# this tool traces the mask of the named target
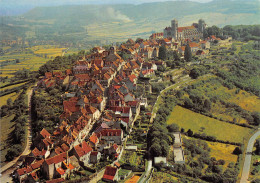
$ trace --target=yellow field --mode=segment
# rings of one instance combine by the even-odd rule
[[[245,137],[249,135],[253,130],[251,129],[235,125],[224,122],[199,114],[187,109],[183,108],[179,106],[175,106],[174,110],[172,112],[168,118],[167,123],[167,124],[171,124],[173,123],[178,124],[182,129],[183,127],[186,131],[190,128],[193,132],[200,133],[201,133],[201,128],[205,128],[202,133],[206,133],[208,135],[215,136],[217,139],[222,140],[233,142],[238,142],[242,143],[243,141],[243,137]]]
[[[15,128],[13,127],[12,126],[11,120],[14,118],[14,115],[10,115],[12,116],[6,117],[1,118],[0,122],[1,128],[0,127],[1,133],[0,142],[1,142],[0,146],[1,150],[1,157],[0,155],[1,161],[1,165],[3,164],[3,160],[5,160],[5,156],[8,148],[5,148],[6,144],[7,146],[6,141],[8,137],[8,134]]]
[[[42,65],[51,59],[53,59],[57,56],[62,56],[62,51],[68,49],[66,48],[57,48],[57,46],[53,45],[38,45],[40,46],[36,46],[29,48],[27,48],[24,52],[20,53],[21,52],[13,51],[12,53],[4,54],[6,55],[0,57],[0,62],[2,62],[6,60],[10,60],[19,59],[20,63],[4,66],[0,68],[0,73],[1,71],[0,77],[6,77],[4,76],[13,77],[13,73],[18,70],[25,68],[31,70],[38,70],[41,65]],[[28,51],[31,51],[35,54],[33,54]]]
[[[260,111],[260,98],[243,90],[240,90],[237,94],[237,88],[232,89],[228,89],[228,88],[223,86],[218,80],[213,82],[210,80],[214,78],[211,76],[204,79],[205,80],[204,84],[200,83],[196,90],[203,93],[210,98],[215,97],[216,97],[224,101],[226,101],[230,103],[234,103],[238,105],[242,108],[251,112],[256,111]],[[229,121],[233,121],[235,118],[237,123],[248,123],[248,121],[244,118],[237,112],[227,107],[219,102],[215,103],[212,103],[211,111],[210,111],[213,115],[223,119],[224,120]],[[199,82],[200,81],[196,80],[195,84]]]
[[[251,112],[256,111],[260,111],[260,102],[259,97],[258,97],[243,90],[241,90],[238,94],[230,99],[230,101],[235,103],[242,107],[242,108]]]
[[[177,181],[178,179],[178,178],[166,173],[162,172],[153,172],[152,176],[152,180],[151,178],[150,182],[154,182],[161,183],[168,182]]]
[[[227,144],[206,141],[209,146],[211,149],[210,155],[218,160],[222,159],[223,161],[224,159],[225,163],[224,167],[227,167],[229,163],[233,162],[236,163],[237,159],[238,156],[231,153],[234,151],[234,150],[236,146]]]
[[[0,97],[0,107],[4,105],[6,105],[8,98],[11,98],[13,102],[15,99],[16,101],[16,97],[17,98],[19,94],[15,94],[17,93],[16,92]]]
[[[5,87],[0,89],[0,91],[3,91],[7,89],[11,89],[15,87],[18,87],[25,84],[26,83],[22,83],[18,84]]]
[[[0,68],[0,72],[1,70],[2,74],[0,74],[1,77],[6,77],[4,76],[12,77],[14,72],[18,70],[22,70],[24,68],[32,70],[38,70],[40,66],[47,62],[50,59],[46,59],[41,57],[33,56],[31,56],[31,57],[24,61],[20,63],[18,63],[14,65],[8,65]]]

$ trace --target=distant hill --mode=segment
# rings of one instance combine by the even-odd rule
[[[25,18],[37,20],[43,20],[54,19],[60,22],[64,22],[72,20],[78,22],[82,24],[88,24],[93,23],[98,21],[103,22],[118,20],[124,21],[129,19],[134,21],[138,21],[142,19],[155,20],[171,20],[172,18],[176,18],[180,19],[184,16],[212,13],[231,16],[238,14],[242,14],[246,17],[241,20],[234,17],[226,23],[224,19],[216,25],[221,25],[224,23],[233,24],[238,22],[242,22],[239,24],[251,24],[250,20],[252,15],[259,15],[259,11],[260,5],[259,1],[238,1],[222,0],[218,0],[207,3],[201,3],[186,1],[174,1],[164,2],[146,3],[138,5],[131,5],[127,4],[119,5],[82,5],[50,7],[41,7],[35,8],[28,12],[24,14]],[[258,19],[254,18],[252,23],[259,23]],[[211,19],[211,17],[206,17],[200,17],[206,19]],[[210,24],[214,24],[214,22],[207,22]]]
[[[249,25],[259,23],[259,19],[260,15],[259,11],[260,7],[259,1],[255,0],[245,1],[239,0],[235,1],[227,0],[217,0],[207,3],[201,3],[186,1],[173,1],[165,2],[147,3],[136,5],[125,4],[117,5],[71,5],[52,7],[38,7],[31,10],[19,17],[9,18],[9,22],[13,25],[22,25],[32,30],[29,34],[25,34],[29,37],[38,36],[38,38],[51,39],[64,39],[86,41],[101,40],[106,42],[117,41],[122,41],[129,37],[135,38],[140,37],[148,37],[153,32],[162,32],[164,27],[169,26],[172,19],[175,18],[179,20],[179,26],[189,25],[201,18],[204,19],[209,26],[216,25],[222,27],[226,25],[239,25],[244,24]]]

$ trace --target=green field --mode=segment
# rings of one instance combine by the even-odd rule
[[[167,123],[167,124],[171,124],[173,123],[178,124],[182,129],[183,127],[186,131],[190,128],[193,132],[197,133],[201,132],[201,129],[204,128],[203,133],[205,133],[208,135],[215,136],[217,139],[226,141],[242,143],[243,141],[243,137],[245,137],[249,135],[253,130],[248,128],[246,128],[239,126],[220,121],[213,118],[207,117],[203,115],[196,113],[192,111],[179,106],[176,106],[168,118]]]
[[[216,142],[212,142],[206,141],[211,149],[210,155],[216,158],[216,160],[220,160],[221,159],[225,161],[225,166],[224,164],[225,169],[227,167],[229,163],[234,162],[232,163],[236,163],[237,159],[238,156],[233,154],[233,152],[236,146],[234,145],[220,143]]]

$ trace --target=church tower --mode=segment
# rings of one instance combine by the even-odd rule
[[[171,29],[172,34],[172,38],[176,40],[178,37],[178,21],[175,19],[171,21],[171,27],[172,31]]]
[[[198,23],[198,28],[199,32],[203,33],[205,29],[205,27],[206,25],[204,20],[200,19]]]

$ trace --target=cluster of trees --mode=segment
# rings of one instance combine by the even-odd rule
[[[260,56],[253,52],[248,52],[250,53],[239,54],[236,59],[237,61],[229,67],[229,70],[219,69],[217,69],[216,74],[218,76],[223,79],[226,83],[232,84],[237,87],[244,90],[249,91],[253,93],[258,96],[260,96],[260,92],[258,84],[257,79],[260,73],[260,63],[259,65]]]
[[[14,129],[10,133],[8,136],[7,144],[9,145],[9,148],[5,156],[6,161],[11,161],[13,158],[17,156],[22,152],[23,148],[22,144],[25,142],[25,128],[27,121],[27,109],[28,107],[25,102],[26,93],[25,91],[27,90],[23,90],[16,100],[14,102],[10,99],[7,100],[7,105],[3,105],[1,108],[1,117],[5,116],[6,115],[10,115],[15,114],[15,115],[12,121],[14,124]]]
[[[192,79],[196,79],[200,76],[204,75],[208,73],[210,68],[209,68],[205,66],[197,66],[195,67],[190,71],[189,75]]]
[[[256,112],[251,112],[246,110],[242,108],[238,105],[234,103],[228,102],[227,99],[231,97],[231,94],[220,92],[217,93],[216,91],[218,87],[222,87],[227,85],[226,81],[220,78],[210,78],[210,79],[199,81],[187,87],[182,90],[177,91],[175,95],[178,100],[178,104],[184,107],[194,111],[219,120],[237,124],[238,125],[250,127],[250,125],[259,125],[260,123],[260,113],[255,111]],[[211,111],[213,105],[221,106],[227,110],[228,114],[233,116],[233,120],[230,121],[224,120],[221,118],[212,114]],[[249,124],[242,124],[238,123],[237,118],[242,118],[246,119]],[[235,94],[238,94],[240,91],[240,89],[235,90]],[[209,87],[210,85],[215,87]]]
[[[238,39],[246,41],[251,40],[260,40],[260,25],[238,25],[234,26],[230,25],[228,25],[223,28],[223,34],[226,35],[231,35],[233,39]]]
[[[32,97],[32,127],[33,137],[35,137],[37,133],[38,132],[44,128],[46,128],[50,133],[53,132],[53,128],[58,122],[59,124],[59,117],[63,111],[62,101],[61,96],[62,93],[60,89],[54,88],[52,88],[45,91],[42,89],[37,90],[33,96]]]
[[[183,102],[179,104],[181,105],[188,109],[190,109],[196,112],[203,113],[209,113],[211,109],[212,105],[212,102],[206,97],[202,94],[194,91],[188,90],[187,92],[189,95],[189,97],[186,97],[186,95],[183,99]]]
[[[224,166],[226,162],[222,159],[218,160],[217,161],[215,157],[210,157],[210,150],[211,150],[206,142],[204,141],[199,140],[195,139],[187,139],[183,138],[183,143],[185,147],[184,154],[185,152],[186,161],[189,162],[182,165],[178,164],[174,165],[173,171],[177,172],[179,174],[186,175],[195,178],[199,178],[208,182],[236,182],[237,177],[238,173],[238,168],[234,163],[230,163],[226,169],[225,171],[223,167]],[[207,167],[206,169],[204,168]]]
[[[222,37],[223,35],[223,30],[220,28],[214,25],[210,27],[208,27],[204,30],[203,35],[204,39],[208,38],[209,36],[214,35],[217,37]]]
[[[260,40],[260,25],[235,25],[237,26],[228,25],[223,28],[220,28],[214,25],[210,27],[208,27],[206,28],[203,33],[204,38],[206,38],[212,35],[214,35],[222,39],[226,38],[228,36],[232,36],[233,39],[246,41],[251,40]]]
[[[163,84],[165,83],[152,83],[152,92],[154,93],[158,93],[167,87]]]
[[[72,55],[60,57],[62,56],[56,56],[54,60],[51,60],[46,63],[39,68],[39,73],[40,75],[44,75],[47,72],[52,72],[54,70],[63,70],[71,68],[72,65],[77,59],[78,61],[79,55],[74,54]]]
[[[18,63],[20,63],[19,59],[14,59],[16,60],[7,60],[0,63],[0,67],[2,67],[8,65],[12,65]],[[1,54],[1,49],[0,51],[0,56]]]
[[[160,106],[160,107],[155,118],[147,136],[147,144],[149,152],[152,157],[158,157],[160,156],[167,157],[167,156],[169,152],[169,144],[173,144],[174,142],[174,137],[172,131],[173,129],[169,126],[167,130],[166,120],[171,111],[176,104],[175,99],[172,97],[168,96],[163,99],[163,104],[165,105]]]

